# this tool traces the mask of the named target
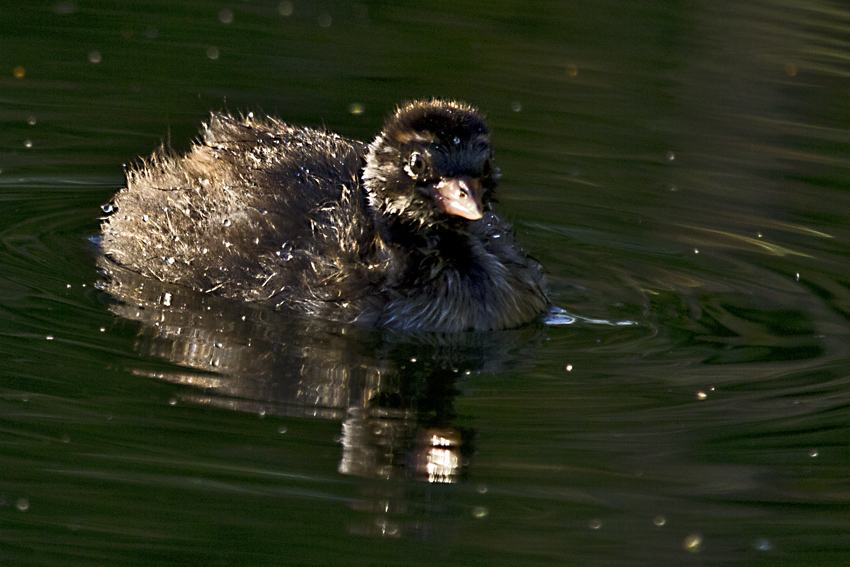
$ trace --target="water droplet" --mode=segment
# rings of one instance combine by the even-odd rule
[[[46,341],[47,340],[50,341],[54,340],[54,336],[50,334],[49,334],[45,336]]]
[[[472,514],[474,518],[478,519],[482,519],[486,517],[489,513],[488,508],[483,506],[477,506],[472,509]]]
[[[329,28],[332,24],[332,17],[329,13],[325,12],[320,14],[317,20],[319,26],[323,28]]]
[[[286,426],[279,426],[277,430],[277,431],[279,434],[283,434],[287,433],[288,430]]]
[[[515,112],[520,112],[522,109],[522,103],[519,101],[512,101],[510,105],[512,111]]]
[[[234,19],[234,14],[232,10],[225,8],[218,13],[218,18],[221,23],[226,24],[231,24]]]
[[[59,15],[63,15],[70,14],[76,12],[76,6],[74,2],[68,1],[58,2],[54,7],[54,12]]]
[[[666,518],[662,515],[658,515],[653,518],[653,524],[658,527],[663,527],[666,523]]]
[[[28,499],[24,498],[18,498],[15,502],[15,508],[19,511],[24,512],[28,511],[30,507],[30,503]]]
[[[809,457],[814,458],[818,457],[819,453],[819,452],[817,449],[813,449],[808,452]]]
[[[703,543],[703,539],[702,535],[698,533],[693,533],[695,534],[691,534],[685,538],[682,544],[683,549],[692,553],[698,553],[701,549]]]
[[[674,161],[676,158],[675,153],[672,151],[668,151],[666,155],[666,158],[670,161]]]
[[[287,1],[279,2],[278,8],[278,12],[283,16],[291,16],[294,11],[294,7],[292,2]]]
[[[32,148],[33,144],[32,140],[28,140],[30,139],[26,140],[25,139],[24,144],[25,148]]]
[[[601,528],[603,524],[601,520],[597,518],[593,518],[595,519],[591,519],[588,523],[588,527],[593,530],[597,530]]]
[[[353,115],[361,115],[365,112],[365,108],[363,104],[355,102],[356,103],[351,103],[348,107],[348,111]]]
[[[217,47],[213,46],[210,46],[206,48],[206,56],[211,60],[217,60],[219,57],[219,51]]]
[[[37,122],[36,118],[34,115],[30,115],[27,120],[27,123],[32,126],[36,124]]]
[[[89,62],[93,64],[97,64],[101,63],[102,59],[102,56],[100,52],[96,50],[89,52],[88,57]]]

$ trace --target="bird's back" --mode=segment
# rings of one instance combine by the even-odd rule
[[[293,127],[274,119],[254,120],[250,115],[242,120],[215,114],[204,127],[202,138],[184,157],[162,150],[128,173],[128,184],[113,199],[114,212],[104,223],[103,248],[107,257],[120,265],[167,282],[244,299],[302,302],[301,310],[311,311],[311,301],[317,306],[348,293],[344,280],[369,270],[362,266],[364,252],[374,247],[373,223],[366,215],[359,178],[366,145],[322,131]]]

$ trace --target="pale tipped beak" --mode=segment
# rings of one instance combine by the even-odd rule
[[[481,180],[466,176],[443,179],[431,188],[430,192],[432,198],[438,207],[447,214],[470,220],[477,220],[483,217],[482,192]]]

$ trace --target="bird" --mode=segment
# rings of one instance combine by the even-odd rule
[[[150,156],[125,169],[127,182],[104,208],[100,239],[101,254],[108,266],[118,266],[163,282],[215,295],[265,303],[298,314],[376,328],[439,332],[481,331],[514,328],[537,320],[550,306],[543,267],[518,242],[509,223],[500,218],[493,207],[495,187],[500,176],[485,119],[475,107],[454,100],[430,99],[402,103],[389,115],[371,144],[350,139],[326,130],[291,125],[274,117],[212,113],[189,150],[183,155],[163,145]]]

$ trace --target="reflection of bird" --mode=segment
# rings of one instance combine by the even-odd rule
[[[442,331],[508,328],[531,321],[548,306],[541,266],[516,243],[510,228],[491,210],[490,203],[498,174],[494,166],[488,130],[477,110],[463,104],[436,100],[406,104],[389,117],[380,135],[369,146],[327,132],[291,126],[272,118],[256,119],[252,114],[240,120],[216,113],[204,127],[202,139],[184,157],[162,150],[128,174],[128,185],[115,196],[103,226],[102,250],[111,261],[157,279],[225,296],[270,302],[280,307],[336,320],[397,328]]]

